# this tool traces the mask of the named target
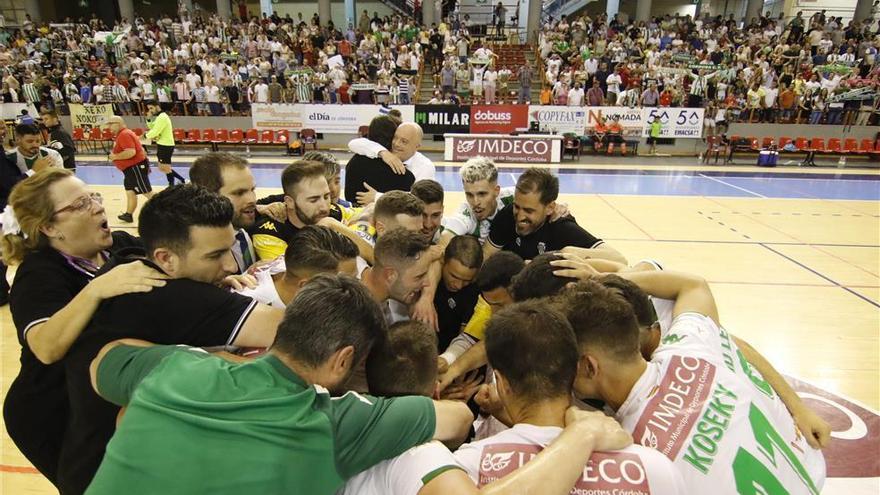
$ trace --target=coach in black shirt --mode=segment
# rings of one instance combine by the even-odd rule
[[[409,191],[415,181],[412,171],[406,170],[404,174],[397,174],[380,158],[372,159],[362,155],[354,155],[345,166],[345,199],[354,204],[357,204],[357,193],[368,191],[364,183],[381,193],[393,190]],[[391,117],[385,115],[374,118],[370,124],[367,138],[382,145],[387,149],[392,149],[392,141],[399,121]]]
[[[232,224],[233,208],[228,199],[191,184],[169,187],[155,196],[144,206],[139,219],[139,231],[144,244],[148,264],[172,278],[164,286],[144,294],[130,294],[117,297],[103,303],[64,360],[70,404],[70,419],[63,441],[58,471],[59,488],[63,495],[84,493],[100,464],[106,445],[113,433],[119,408],[98,396],[92,389],[89,376],[89,364],[103,345],[121,338],[136,338],[159,344],[184,344],[202,347],[233,345],[251,347],[266,347],[271,344],[283,312],[257,303],[251,299],[217,287],[238,269],[230,249],[235,240]],[[135,258],[113,258],[104,269],[130,261]]]
[[[514,195],[514,202],[500,210],[492,222],[488,240],[484,247],[484,257],[487,258],[499,250],[512,251],[527,261],[545,252],[556,251],[568,246],[572,246],[590,249],[593,257],[607,259],[626,264],[626,259],[618,252],[578,225],[574,217],[564,217],[554,222],[548,222],[555,211],[559,190],[558,178],[545,169],[530,168],[521,175],[517,182]]]
[[[437,288],[434,299],[434,304],[438,319],[438,352],[443,353],[472,317],[480,293],[474,282],[483,261],[481,246],[476,237],[465,235],[454,237],[449,243],[445,251],[440,283]]]

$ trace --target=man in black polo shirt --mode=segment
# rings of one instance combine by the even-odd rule
[[[219,284],[238,269],[231,250],[235,240],[232,224],[233,208],[229,200],[193,184],[166,188],[142,208],[139,220],[139,232],[145,248],[147,263],[172,278],[160,290],[125,295],[104,301],[63,361],[66,373],[70,407],[70,418],[62,444],[58,473],[58,487],[64,495],[84,493],[102,459],[105,447],[113,433],[119,408],[103,400],[92,389],[89,377],[89,364],[103,345],[120,338],[136,338],[159,344],[184,344],[202,347],[232,345],[250,347],[266,347],[271,344],[283,311],[259,304],[251,299],[220,288]],[[102,273],[137,257],[111,259],[102,269]]]
[[[559,179],[544,169],[530,168],[520,176],[515,187],[514,202],[504,207],[493,219],[488,241],[484,246],[484,258],[488,258],[500,249],[514,252],[524,259],[529,260],[540,254],[561,249],[568,246],[575,246],[590,249],[592,257],[606,259],[626,263],[626,259],[614,249],[578,225],[572,216],[565,217],[553,222],[548,221],[555,211],[559,190]]]
[[[449,243],[445,250],[444,261],[441,271],[441,279],[434,297],[434,304],[438,317],[438,352],[444,352],[452,340],[457,336],[472,317],[480,292],[474,283],[483,261],[481,245],[475,236],[455,236]]]

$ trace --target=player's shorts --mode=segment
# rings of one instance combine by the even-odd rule
[[[127,191],[133,191],[137,194],[151,193],[152,189],[149,178],[149,162],[145,159],[143,162],[129,167],[123,171],[124,179],[124,189]]]
[[[160,164],[171,164],[171,159],[175,149],[175,147],[171,146],[157,145],[157,159]]]

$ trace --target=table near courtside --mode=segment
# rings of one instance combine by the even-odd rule
[[[467,160],[478,156],[492,159],[498,162],[529,163],[560,163],[562,155],[563,136],[559,135],[531,134],[509,135],[501,134],[468,134],[446,133],[444,135],[445,145],[444,160],[458,162]]]

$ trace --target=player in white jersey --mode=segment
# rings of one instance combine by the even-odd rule
[[[664,343],[655,351],[651,362],[644,361],[639,348],[639,328],[631,305],[619,293],[591,280],[580,282],[556,298],[556,303],[565,313],[576,333],[581,356],[575,389],[578,396],[603,400],[615,412],[615,416],[634,436],[637,443],[655,448],[672,460],[681,473],[689,490],[699,493],[791,493],[818,494],[824,482],[825,464],[821,452],[810,447],[787,410],[771,387],[730,370],[720,349],[724,333],[720,328],[714,298],[704,280],[679,287],[663,283],[669,272],[643,272],[624,274],[653,296],[676,300],[673,324],[668,333],[675,342]]]
[[[574,333],[564,315],[541,300],[532,300],[507,307],[494,315],[487,328],[485,340],[488,358],[495,377],[494,392],[485,386],[478,401],[504,422],[515,426],[489,438],[462,446],[454,455],[475,482],[481,486],[509,473],[526,463],[559,434],[562,418],[571,401],[572,385],[577,369],[579,355]],[[651,449],[635,445],[618,452],[595,452],[587,463],[572,493],[628,493],[677,494],[685,492],[682,479],[668,458]]]
[[[285,252],[285,256],[257,266],[252,272],[257,281],[256,287],[239,290],[240,294],[251,297],[259,302],[283,309],[291,302],[299,290],[306,282],[319,273],[340,273],[354,276],[356,272],[356,264],[355,260],[358,255],[358,248],[352,240],[328,228],[319,226],[306,226],[295,233]]]
[[[805,433],[808,443],[815,448],[825,448],[830,441],[830,425],[806,405],[780,373],[751,345],[719,326],[717,339],[713,341],[715,351],[722,355],[725,367],[764,390],[776,393],[788,409],[800,430]],[[647,295],[629,278],[652,281],[654,285],[660,284],[667,292],[678,293],[690,287],[702,284],[702,280],[692,275],[676,272],[660,272],[650,269],[645,271],[655,271],[653,275],[633,275],[629,272],[618,272],[618,276],[606,275],[596,279],[606,287],[613,289],[623,296],[632,306],[640,328],[640,349],[644,360],[650,360],[657,350],[677,343],[680,337],[670,332],[673,323],[675,300]],[[576,268],[574,271],[557,270],[554,274],[561,275],[564,281],[569,276],[580,277]],[[570,257],[562,266],[584,266],[585,261],[575,261]],[[591,266],[597,266],[594,261]]]
[[[515,471],[511,469],[508,475],[478,490],[450,451],[437,441],[414,448],[395,458],[383,462],[349,479],[339,494],[376,495],[412,495],[494,493],[538,493],[550,495],[568,493],[584,471],[584,466],[593,450],[625,447],[629,441],[614,421],[597,413],[576,412],[571,408],[563,407],[560,420],[567,428],[556,428],[557,432],[544,443],[553,443],[536,457],[526,469]],[[421,323],[411,321],[392,325],[385,340],[374,348],[368,358],[366,370],[371,393],[386,396],[415,395],[433,395],[436,381],[436,334]],[[471,395],[473,391],[460,390],[455,392],[462,399]]]
[[[479,157],[468,160],[461,168],[460,172],[463,188],[465,192],[466,202],[461,204],[456,213],[446,216],[443,220],[443,227],[456,235],[475,235],[483,245],[489,234],[491,221],[504,206],[513,202],[513,188],[506,188],[502,190],[498,184],[498,172],[493,162],[487,158]]]

